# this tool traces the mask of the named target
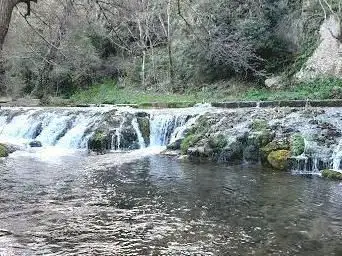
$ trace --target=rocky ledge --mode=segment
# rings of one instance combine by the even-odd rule
[[[3,143],[0,143],[0,158],[6,157],[10,154],[18,150],[18,147],[15,145],[10,144],[6,143],[7,144]]]
[[[259,162],[278,171],[295,170],[306,172],[319,172],[325,169],[340,169],[342,154],[342,109],[338,108],[272,108],[270,109],[238,109],[212,113],[208,112],[200,116],[195,124],[187,130],[184,138],[168,146],[168,150],[178,150],[190,159],[203,159],[212,161],[233,163],[238,161]]]

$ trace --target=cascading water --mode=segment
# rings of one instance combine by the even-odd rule
[[[186,113],[173,113],[169,114],[154,112],[147,117],[150,129],[150,144],[145,140],[141,130],[134,110],[123,109],[112,113],[113,109],[91,108],[84,109],[72,108],[51,109],[49,108],[4,108],[0,110],[0,141],[18,144],[27,144],[31,141],[35,140],[40,142],[44,146],[54,146],[59,148],[76,149],[84,149],[88,147],[88,141],[104,123],[108,131],[109,141],[109,149],[116,150],[129,149],[130,145],[127,145],[127,136],[136,136],[137,140],[132,139],[132,149],[137,148],[143,149],[147,146],[165,146],[183,137],[186,129],[196,121],[198,115],[194,114],[190,115]],[[107,122],[109,118],[114,118],[116,122]],[[127,130],[132,129],[132,133],[127,134]]]
[[[137,118],[134,118],[132,121],[132,125],[137,135],[138,139],[139,147],[140,149],[145,148],[145,142],[142,134],[139,128],[139,124],[138,123]]]
[[[91,129],[101,118],[101,111],[97,110],[81,111],[77,109],[60,109],[57,111],[50,109],[43,109],[39,108],[35,109],[11,109],[7,108],[0,111],[0,127],[1,125],[0,136],[1,141],[16,143],[27,143],[33,140],[38,140],[45,146],[56,146],[64,148],[85,148],[86,144],[87,130]]]
[[[342,151],[342,138],[339,143],[335,149],[332,156],[332,169],[337,171],[340,170],[341,170]]]
[[[112,134],[111,139],[111,150],[121,151],[121,132],[123,127],[124,121],[124,119],[122,119],[121,123],[120,121],[120,125],[116,130],[115,128],[115,133]]]
[[[192,125],[195,121],[195,119],[188,115],[182,114],[177,115],[165,114],[157,114],[150,117],[150,146],[164,146],[175,141],[183,136],[185,131],[189,125]],[[190,118],[191,122],[188,122]]]

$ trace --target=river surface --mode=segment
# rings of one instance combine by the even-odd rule
[[[138,157],[133,153],[119,153],[103,156],[88,156],[78,152],[64,155],[16,152],[7,159],[0,162],[0,255],[204,255],[342,255],[342,184],[317,177],[294,176],[288,173],[274,173],[257,166],[244,165],[230,166],[202,163],[194,163],[184,162],[165,156],[142,154]]]

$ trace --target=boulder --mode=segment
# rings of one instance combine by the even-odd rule
[[[244,146],[240,141],[236,140],[231,140],[233,141],[228,142],[226,146],[219,151],[219,153],[216,153],[213,158],[213,160],[215,160],[219,162],[233,162],[238,161],[243,159],[243,146]]]
[[[274,89],[272,88],[278,89],[282,87],[283,87],[283,80],[281,76],[274,76],[272,77],[271,77],[265,80],[265,86],[269,88],[270,88]]]
[[[169,144],[168,146],[167,144],[167,149],[170,150],[180,150],[181,148],[181,146],[183,139],[179,139],[175,141],[174,142]]]
[[[102,154],[106,152],[109,149],[111,149],[111,136],[105,132],[100,130],[98,130],[94,132],[94,133],[91,137],[88,142],[88,149],[95,152]]]
[[[29,141],[29,146],[32,147],[42,147],[42,143],[39,141],[31,141],[30,143]]]
[[[288,166],[288,159],[290,158],[291,154],[292,153],[288,150],[276,150],[278,151],[273,151],[269,154],[267,158],[268,162],[274,169],[279,170],[286,170]]]
[[[306,81],[322,77],[329,77],[329,76],[342,78],[342,60],[340,52],[341,52],[342,44],[338,38],[342,37],[341,36],[341,25],[340,20],[337,16],[331,15],[329,18],[325,19],[320,28],[320,43],[310,58],[306,62],[303,66],[301,70],[294,76],[299,82]]]
[[[243,158],[248,162],[258,162],[260,158],[259,148],[257,146],[253,145],[250,145],[246,147],[243,152]]]
[[[189,159],[204,158],[209,158],[209,157],[212,153],[212,151],[204,146],[199,146],[197,147],[192,147],[188,148],[187,153],[187,154],[189,157]]]
[[[132,126],[133,125],[127,125],[122,128],[120,135],[120,148],[123,149],[130,150],[139,149],[139,146],[138,137],[135,130]]]
[[[204,134],[194,134],[188,133],[184,139],[182,140],[180,149],[181,149],[182,154],[189,154],[188,150],[191,148],[192,148],[190,152],[190,153],[194,151],[195,150],[195,146],[197,142],[198,142],[202,139],[203,135]]]
[[[323,177],[335,180],[342,180],[342,173],[340,172],[328,169],[326,169],[322,171],[322,177]]]
[[[149,117],[147,116],[141,116],[141,115],[137,117],[137,120],[139,128],[144,139],[145,144],[147,147],[150,143],[150,124]]]
[[[16,151],[21,149],[21,147],[17,145],[7,143],[5,144],[2,145],[8,150],[6,151],[10,154]]]
[[[5,157],[7,157],[9,154],[8,150],[6,146],[2,144],[0,144],[0,158]]]
[[[282,150],[290,150],[290,145],[287,139],[283,138],[284,139],[278,139],[274,140],[266,145],[266,146],[261,148],[260,151],[260,157],[262,162],[264,163],[268,162],[267,159],[268,155],[273,151]]]

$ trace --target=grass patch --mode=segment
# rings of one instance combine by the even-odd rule
[[[177,94],[168,92],[158,92],[150,90],[143,90],[136,87],[128,87],[120,88],[115,82],[111,81],[104,82],[103,84],[95,85],[88,89],[80,91],[74,94],[70,99],[73,103],[80,104],[137,104],[141,107],[188,107],[194,105],[195,103],[233,101],[243,100],[248,101],[283,100],[299,100],[314,99],[318,100],[329,99],[338,99],[342,98],[342,79],[332,78],[321,78],[306,83],[302,83],[281,89],[273,90],[265,88],[253,88],[245,86],[238,87],[226,84],[226,86],[209,85],[201,89],[188,91],[181,94]]]
[[[146,90],[142,90],[137,88],[119,88],[115,82],[111,81],[107,81],[99,85],[95,85],[90,88],[86,90],[79,91],[71,97],[71,100],[76,103],[80,103],[107,104],[136,104],[149,106],[148,102],[149,103],[153,102],[166,103],[164,102],[170,103],[173,107],[177,107],[177,103],[185,105],[191,105],[192,102],[198,102],[198,98],[194,95],[181,94],[161,93],[153,91]]]
[[[304,83],[300,83],[297,85],[275,91],[264,88],[260,89],[251,89],[243,93],[242,94],[240,99],[247,100],[256,100],[260,101],[267,100],[304,100],[309,99],[313,100],[336,99],[342,98],[342,79],[332,78],[323,78],[317,79]]]

